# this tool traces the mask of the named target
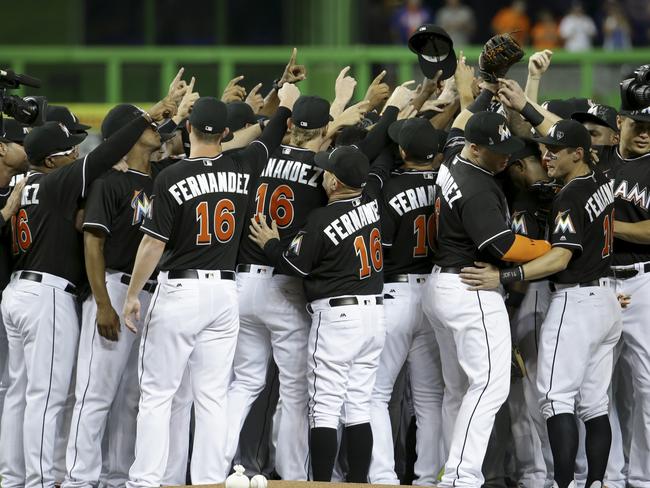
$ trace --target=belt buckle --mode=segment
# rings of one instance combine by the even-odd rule
[[[426,282],[426,277],[420,277],[418,278],[417,278],[416,282],[418,283],[422,283]]]
[[[371,300],[367,299],[364,299],[364,305],[369,305],[371,304]]]
[[[209,272],[204,274],[205,278],[212,279],[216,277],[214,272]]]

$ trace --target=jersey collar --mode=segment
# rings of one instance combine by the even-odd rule
[[[591,178],[594,178],[595,174],[593,170],[587,174],[573,179],[564,185],[560,190],[560,192],[561,192],[571,184],[572,182],[582,180],[587,180]]]
[[[491,172],[468,160],[463,157],[457,154],[456,158],[461,162],[472,167],[485,173],[491,176],[495,175]]]
[[[218,159],[222,157],[223,156],[223,152],[218,155],[214,157],[203,157],[185,158],[182,160],[187,161],[194,161],[205,160],[209,160],[213,161]]]
[[[647,153],[636,157],[630,158],[625,158],[621,155],[619,150],[619,146],[615,146],[616,155],[623,161],[628,162],[638,160],[643,158],[650,157],[650,153]]]
[[[327,206],[339,203],[350,202],[351,202],[360,198],[361,195],[358,196],[346,199],[342,199],[331,202],[328,202]]]
[[[144,173],[140,171],[135,170],[131,168],[130,168],[126,171],[128,172],[143,176],[150,177],[150,175],[146,173]]]

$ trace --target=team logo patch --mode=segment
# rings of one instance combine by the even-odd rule
[[[298,256],[299,255],[302,243],[305,233],[303,232],[299,232],[290,244],[287,250],[288,255]]]
[[[512,216],[511,224],[511,228],[514,233],[524,235],[528,235],[525,217],[525,211],[518,211],[520,212],[515,212]]]
[[[567,233],[572,234],[576,234],[575,228],[568,210],[558,212],[558,213],[555,219],[555,223],[554,234],[565,234]]]
[[[131,207],[133,211],[132,225],[136,225],[142,223],[145,217],[151,218],[152,208],[152,200],[145,194],[143,190],[135,190],[131,202]]]

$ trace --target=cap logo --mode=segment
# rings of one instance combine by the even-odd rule
[[[299,124],[302,127],[307,127],[308,125],[306,121],[300,121]]]
[[[646,115],[650,115],[650,106],[639,110],[638,110],[631,112],[635,115],[645,114]]]
[[[30,131],[28,127],[24,127],[22,128],[23,134],[28,134]]]
[[[557,131],[556,133],[558,141],[559,140],[560,140],[564,137],[564,133],[561,131]]]
[[[429,154],[424,158],[426,159],[430,159],[434,157],[434,154],[432,153],[430,154]]]
[[[600,105],[593,105],[588,109],[588,113],[592,115],[598,115],[598,113],[600,109]]]
[[[67,127],[61,123],[58,124],[61,129],[65,134],[68,139],[70,137],[70,133]]]
[[[213,127],[211,126],[207,126],[207,124],[204,128],[205,131],[212,131],[213,129]]]
[[[418,31],[422,31],[426,30],[426,26],[421,26],[418,30]]]
[[[552,126],[548,133],[548,136],[559,140],[560,139],[563,137],[564,133],[560,131],[558,131],[557,130],[557,124],[556,124]],[[556,131],[557,131],[557,135],[556,136]]]
[[[511,134],[508,128],[505,123],[504,124],[500,124],[498,127],[498,131],[500,136],[500,140],[501,142],[511,137]]]

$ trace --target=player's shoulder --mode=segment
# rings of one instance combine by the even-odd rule
[[[270,157],[281,158],[285,158],[290,157],[293,159],[302,161],[311,160],[313,161],[314,155],[315,154],[312,150],[291,145],[281,144],[271,153]]]
[[[407,170],[400,168],[392,171],[391,176],[384,184],[382,188],[382,193],[386,195],[398,193],[407,189],[413,188],[425,185],[435,185],[438,172],[435,170]]]

